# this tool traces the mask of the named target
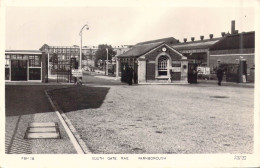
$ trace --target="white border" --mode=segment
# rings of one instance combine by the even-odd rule
[[[13,168],[18,167],[34,168],[58,167],[118,167],[127,167],[174,167],[256,167],[260,166],[259,158],[260,158],[259,123],[259,110],[260,106],[258,97],[260,92],[259,87],[259,78],[256,78],[255,85],[255,94],[254,125],[255,123],[254,132],[254,154],[250,155],[246,155],[248,160],[244,161],[234,161],[234,155],[225,154],[195,155],[155,155],[158,156],[164,156],[169,159],[165,161],[138,161],[138,155],[126,155],[130,157],[131,161],[92,161],[90,155],[32,155],[37,160],[33,161],[22,161],[20,157],[24,155],[4,155],[4,143],[5,117],[3,110],[4,105],[0,107],[1,115],[0,130],[2,130],[0,137],[1,143],[0,167],[9,167]],[[256,33],[255,35],[256,39],[255,47],[256,46],[255,52],[256,58],[255,57],[256,67],[255,71],[256,73],[256,77],[260,77],[260,71],[259,67],[260,63],[260,58],[258,57],[260,54],[259,48],[260,44],[259,37],[260,37],[259,30],[260,26],[259,22],[260,18],[259,1],[255,0],[250,0],[246,1],[242,0],[209,1],[201,0],[185,0],[181,1],[171,0],[160,1],[152,0],[148,1],[144,0],[127,0],[123,1],[115,0],[107,1],[99,0],[93,1],[73,0],[65,0],[61,1],[55,0],[52,1],[48,0],[43,1],[39,0],[16,0],[4,1],[2,0],[0,6],[1,6],[0,13],[0,29],[1,27],[0,36],[5,38],[5,24],[1,24],[5,22],[5,6],[52,6],[50,7],[64,6],[70,7],[71,6],[116,6],[120,7],[125,6],[153,6],[158,8],[163,7],[178,7],[182,6],[199,7],[241,7],[241,5],[246,6],[255,7],[256,21],[255,27]],[[1,93],[4,93],[4,71],[1,71]],[[0,37],[1,47],[5,47],[5,39]],[[4,104],[4,94],[1,94],[0,100]],[[4,50],[0,48],[0,54],[4,56]],[[1,60],[0,66],[5,67]],[[106,157],[109,155],[97,155]]]

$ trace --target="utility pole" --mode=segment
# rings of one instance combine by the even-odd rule
[[[108,75],[108,48],[106,48],[107,54],[106,67],[106,75]]]

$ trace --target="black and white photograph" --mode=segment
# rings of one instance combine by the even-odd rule
[[[260,117],[259,106],[259,45],[259,13],[260,1],[254,0],[247,1],[243,0],[211,1],[148,1],[144,0],[124,2],[116,1],[88,1],[84,2],[78,1],[55,1],[47,3],[28,1],[28,3],[13,1],[1,1],[1,72],[1,93],[1,144],[1,156],[0,167],[6,168],[13,167],[90,167],[236,167],[260,167],[259,121]]]

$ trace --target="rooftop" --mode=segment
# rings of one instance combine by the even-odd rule
[[[255,48],[255,32],[253,31],[249,32],[244,32],[242,33],[229,35],[222,39],[210,48],[210,50],[224,50],[237,49],[254,48]]]
[[[148,52],[152,49],[164,43],[164,42],[159,41],[161,42],[145,43],[139,43],[131,48],[131,49],[120,55],[117,57],[138,57]]]
[[[9,53],[24,54],[42,54],[42,51],[38,50],[5,50],[5,53]]]
[[[218,42],[219,40],[223,38],[224,37],[219,37],[221,38],[215,38],[203,40],[200,40],[188,42],[179,43],[172,45],[173,48],[177,50],[183,50],[200,49],[206,49]]]
[[[152,43],[161,42],[165,42],[167,44],[173,44],[177,43],[177,40],[175,38],[171,37],[169,37],[165,38],[159,39],[148,41],[137,43],[137,45],[147,44]]]

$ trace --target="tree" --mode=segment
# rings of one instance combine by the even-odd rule
[[[108,48],[108,59],[111,60],[114,55],[115,57],[116,53],[113,49],[111,45],[103,44],[102,44],[98,46],[98,50],[96,52],[95,57],[95,61],[100,60],[98,59],[105,60],[107,59],[107,53],[106,48]]]

